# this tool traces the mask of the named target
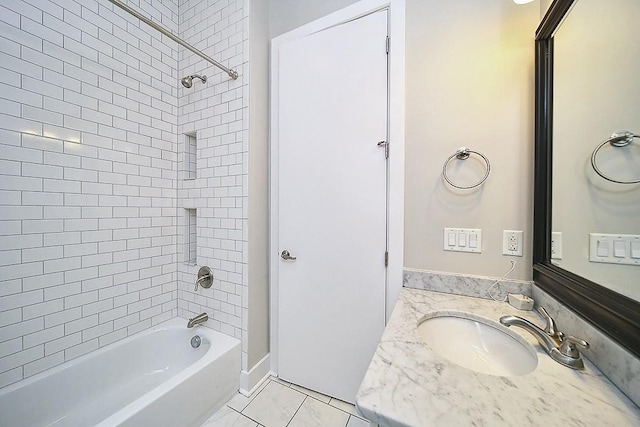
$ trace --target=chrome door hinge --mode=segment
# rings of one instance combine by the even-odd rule
[[[388,55],[390,51],[390,37],[388,36],[387,35],[385,44],[386,52]]]
[[[378,148],[379,147],[384,147],[385,149],[385,158],[388,158],[389,156],[389,145],[387,141],[381,141],[377,143]]]
[[[388,251],[385,251],[385,267],[388,267],[389,261],[389,255]]]

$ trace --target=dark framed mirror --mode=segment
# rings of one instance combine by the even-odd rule
[[[554,141],[554,113],[554,94],[558,93],[554,88],[554,38],[564,21],[571,19],[572,8],[582,0],[554,0],[536,32],[535,46],[536,70],[535,168],[534,195],[534,280],[539,287],[595,326],[634,355],[640,358],[640,303],[637,299],[616,291],[616,287],[597,279],[597,275],[585,274],[583,269],[573,269],[552,260],[552,234],[554,230],[553,213],[554,176],[558,179],[558,169],[554,159],[554,145],[563,143],[559,137]],[[631,274],[633,285],[640,289],[640,266],[632,266]],[[599,38],[601,27],[589,25],[588,33]],[[578,215],[590,206],[576,205],[571,208]],[[636,56],[640,64],[640,47],[628,53]],[[585,41],[585,50],[597,50],[589,41]],[[640,226],[640,212],[636,212],[634,226]],[[587,243],[581,255],[589,258],[589,248]],[[617,275],[613,273],[606,276],[615,282]],[[583,233],[588,243],[591,229]],[[593,137],[595,141],[605,139],[598,135]],[[602,25],[613,25],[612,21],[605,21]],[[592,81],[594,86],[604,83],[600,81]],[[640,116],[640,111],[634,111],[635,116]],[[583,117],[582,120],[589,121],[591,117]],[[588,267],[598,269],[598,264]],[[564,55],[568,50],[562,49]],[[584,162],[589,160],[588,154]]]

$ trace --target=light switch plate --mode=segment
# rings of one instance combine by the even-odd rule
[[[562,245],[563,247],[562,238],[562,232],[551,232],[551,259],[555,259],[562,260]]]
[[[589,261],[594,262],[615,264],[634,265],[640,266],[640,258],[634,257],[634,255],[638,255],[638,250],[634,251],[640,244],[640,235],[611,234],[591,233],[589,235],[590,248],[589,253]]]
[[[481,253],[482,243],[482,229],[444,228],[443,245],[443,250],[448,251],[468,252],[475,253]]]
[[[640,239],[638,240],[633,240],[631,243],[631,258],[638,259],[640,259]]]

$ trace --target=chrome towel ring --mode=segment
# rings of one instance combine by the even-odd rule
[[[443,177],[447,183],[456,188],[461,189],[471,189],[476,187],[482,184],[488,177],[490,173],[491,166],[489,161],[487,157],[481,153],[473,150],[471,150],[465,147],[461,147],[444,162],[443,169]],[[454,157],[460,160],[465,160],[469,158],[471,152],[472,153],[476,154],[484,160],[486,164],[486,172],[482,179],[476,183],[472,185],[468,186],[460,186],[453,183],[448,177],[447,172],[447,168],[449,163]]]
[[[623,147],[628,145],[632,142],[634,138],[640,138],[640,135],[636,135],[628,131],[622,130],[613,133],[610,138],[609,138],[596,147],[591,156],[591,164],[595,172],[601,177],[611,182],[622,184],[633,184],[640,183],[640,179],[628,181],[624,181],[613,179],[603,174],[599,169],[596,162],[596,158],[599,151],[608,143],[614,147]]]

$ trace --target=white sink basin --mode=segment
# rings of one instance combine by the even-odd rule
[[[424,318],[418,325],[418,331],[422,339],[431,349],[450,361],[467,369],[482,373],[500,376],[520,376],[531,372],[537,367],[537,355],[532,346],[521,336],[497,323],[469,313],[448,311],[431,313]]]

